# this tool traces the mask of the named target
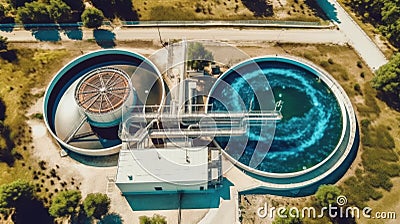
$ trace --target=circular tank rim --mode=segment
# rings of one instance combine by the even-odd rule
[[[148,59],[142,55],[138,53],[129,51],[124,49],[99,49],[101,50],[92,51],[79,56],[75,58],[62,67],[51,80],[45,91],[44,97],[43,108],[43,113],[45,125],[48,131],[57,142],[62,146],[70,150],[79,154],[90,156],[105,156],[115,154],[119,152],[121,148],[121,144],[101,149],[88,149],[76,147],[68,144],[58,137],[51,128],[49,123],[47,114],[48,104],[49,97],[53,90],[56,84],[60,79],[64,75],[72,68],[80,63],[98,56],[102,56],[110,54],[120,54],[125,55],[130,57],[134,57],[138,58],[144,62],[148,63],[154,70],[157,74],[161,82],[162,90],[161,105],[164,101],[165,95],[165,86],[164,81],[157,67]]]
[[[342,131],[341,136],[335,148],[325,159],[313,166],[304,170],[287,173],[275,173],[262,171],[248,166],[235,159],[222,149],[221,150],[225,157],[238,167],[254,174],[266,177],[279,178],[287,178],[300,176],[313,171],[321,166],[331,159],[333,155],[337,152],[343,142],[347,127],[347,119],[351,120],[350,121],[351,134],[355,134],[355,129],[351,126],[355,126],[355,118],[354,111],[349,98],[341,86],[330,74],[312,63],[300,58],[292,56],[265,55],[263,56],[255,57],[241,62],[233,66],[221,75],[215,83],[219,80],[223,78],[232,71],[238,68],[252,63],[256,63],[260,61],[278,61],[288,63],[305,69],[321,79],[333,92],[342,112]],[[351,148],[347,147],[341,158],[347,156]],[[348,145],[352,145],[354,141],[354,136],[349,139]],[[332,168],[325,172],[333,172]],[[215,84],[210,91],[211,92],[214,90]],[[209,105],[209,96],[206,101]]]

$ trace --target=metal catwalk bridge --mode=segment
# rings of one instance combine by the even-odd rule
[[[147,138],[183,138],[196,137],[239,136],[244,135],[247,131],[249,126],[262,126],[269,122],[276,122],[282,119],[281,109],[283,102],[278,100],[274,110],[266,111],[232,112],[214,112],[200,111],[196,110],[191,113],[173,113],[170,107],[164,108],[163,112],[154,110],[154,108],[141,106],[136,106],[130,109],[129,113],[125,114],[123,122],[120,131],[120,136],[122,141],[132,144],[136,143],[138,147]],[[198,108],[204,108],[204,105],[192,105]]]

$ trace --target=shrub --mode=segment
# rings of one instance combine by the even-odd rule
[[[325,68],[326,68],[330,65],[329,62],[325,61],[321,61],[323,62],[320,62],[320,66],[324,67]]]
[[[361,95],[362,95],[362,93],[360,85],[357,83],[354,85],[354,90]]]
[[[85,9],[81,16],[82,21],[84,26],[90,28],[96,28],[96,29],[101,26],[104,19],[104,17],[103,12],[96,8],[90,7],[86,9]]]
[[[363,68],[362,62],[361,61],[357,61],[357,67],[359,68]]]
[[[104,215],[108,213],[110,206],[110,201],[109,197],[105,194],[97,193],[91,193],[93,194],[88,194],[83,203],[83,207],[85,212],[88,217],[93,217],[99,219]]]
[[[54,196],[51,202],[51,207],[50,205],[49,211],[50,215],[54,216],[55,217],[63,217],[68,216],[74,214],[79,204],[82,197],[80,191],[74,190],[70,190],[68,191],[63,191]]]

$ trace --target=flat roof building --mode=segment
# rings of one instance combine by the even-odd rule
[[[207,190],[208,186],[210,172],[208,158],[208,147],[192,147],[188,148],[163,148],[137,149],[133,150],[125,149],[121,150],[119,157],[118,170],[116,178],[116,184],[120,189],[123,194],[126,194],[174,192],[182,191],[187,192],[191,192]]]

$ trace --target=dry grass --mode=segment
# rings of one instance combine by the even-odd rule
[[[29,169],[37,169],[37,161],[31,161],[29,157],[29,150],[31,150],[31,131],[26,124],[26,118],[25,114],[27,109],[31,104],[40,94],[36,95],[31,93],[31,89],[44,87],[53,75],[57,69],[61,68],[64,60],[72,56],[67,50],[60,50],[52,51],[15,48],[11,50],[16,53],[16,59],[12,63],[0,58],[0,70],[2,75],[0,77],[0,97],[4,100],[6,107],[6,118],[4,122],[11,130],[11,138],[14,142],[16,146],[13,150],[16,159],[15,164],[11,167],[4,163],[0,163],[0,184],[7,183],[17,179],[21,179],[32,180],[32,174]]]
[[[148,20],[242,20],[263,19],[263,17],[256,17],[253,12],[244,5],[241,0],[179,0],[161,1],[139,0],[134,2],[134,7],[139,16],[139,20],[147,21]],[[312,21],[316,22],[323,21],[319,15],[315,10],[304,3],[304,0],[299,0],[297,4],[292,0],[285,1],[279,0],[273,0],[274,16],[265,17],[268,19],[300,21]]]

